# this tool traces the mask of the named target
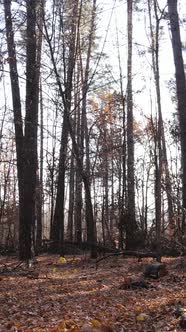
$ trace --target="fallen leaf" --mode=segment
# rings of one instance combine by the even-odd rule
[[[98,320],[95,319],[91,321],[92,327],[99,327],[103,324]]]
[[[144,321],[148,319],[149,317],[147,314],[143,313],[140,314],[136,317],[137,321]]]
[[[58,260],[59,263],[66,263],[67,262],[65,258],[61,256],[60,256]]]

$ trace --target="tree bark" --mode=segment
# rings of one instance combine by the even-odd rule
[[[165,171],[165,187],[167,196],[168,208],[169,224],[172,228],[174,222],[173,215],[172,189],[169,170],[167,156],[164,128],[161,103],[160,79],[159,66],[159,42],[160,22],[162,18],[162,14],[158,18],[158,11],[157,4],[156,0],[148,0],[148,7],[150,26],[151,44],[152,60],[152,64],[155,82],[157,101],[158,112],[157,135],[157,152],[156,176],[156,188],[155,199],[156,211],[157,239],[160,238],[161,228],[161,219],[162,213],[161,214],[162,206],[161,208],[162,201],[161,196],[162,174]],[[152,4],[154,5],[155,23],[155,31],[153,31],[153,25],[151,12]]]
[[[20,236],[21,240],[20,245],[20,257],[23,259],[28,259],[32,256],[31,247],[31,232],[35,223],[35,205],[36,183],[37,159],[37,138],[38,104],[38,100],[37,96],[38,90],[37,69],[36,52],[37,48],[36,41],[36,0],[29,0],[26,7],[27,13],[27,40],[26,49],[27,53],[26,66],[26,106],[25,127],[24,150],[24,202],[23,207],[24,223],[22,227]]]
[[[133,14],[133,0],[128,0],[127,3],[128,25],[128,52],[127,75],[127,157],[128,181],[127,204],[127,209],[126,232],[126,250],[135,248],[135,234],[136,230],[135,209],[135,197],[134,174],[134,147],[133,124],[133,104],[132,81],[132,48],[133,26],[132,18]]]
[[[150,31],[152,46],[151,45],[152,51],[152,64],[154,76],[156,92],[157,102],[157,108],[158,108],[155,134],[154,138],[154,142],[155,148],[154,147],[155,170],[155,216],[156,232],[156,236],[157,248],[160,244],[161,226],[162,199],[161,185],[162,175],[162,133],[163,123],[161,107],[160,81],[159,70],[159,24],[160,22],[157,15],[157,9],[156,0],[152,1],[148,0],[148,7],[150,26]],[[154,6],[155,19],[156,17],[155,34],[153,31],[153,26],[152,21],[151,10],[152,2]]]
[[[18,177],[19,199],[19,238],[20,252],[21,250],[23,237],[21,236],[25,221],[23,215],[23,204],[24,194],[23,171],[24,164],[23,151],[23,145],[24,141],[23,132],[23,126],[21,108],[21,104],[19,84],[17,65],[16,51],[15,47],[14,34],[12,21],[11,6],[11,0],[4,0],[4,9],[6,29],[6,36],[7,40],[8,54],[10,73],[11,88],[12,92],[13,112],[14,117],[15,137],[16,144],[17,166]]]
[[[74,190],[74,154],[72,149],[71,156],[70,171],[69,188],[69,209],[68,216],[67,233],[67,239],[72,242],[73,242],[73,230],[74,222],[73,224],[74,218],[74,204],[75,198],[74,200],[75,195]]]
[[[182,46],[180,34],[179,19],[177,8],[177,0],[168,0],[168,8],[169,14],[170,24],[172,39],[172,44],[174,60],[175,65],[176,83],[177,93],[178,107],[179,121],[180,125],[181,147],[181,156],[182,178],[182,199],[183,213],[182,232],[184,236],[186,221],[185,223],[186,201],[186,81],[185,76],[183,59],[182,52]]]
[[[88,41],[88,46],[86,62],[85,73],[82,90],[82,129],[84,133],[82,139],[85,139],[85,143],[86,167],[86,171],[87,179],[89,182],[89,188],[91,188],[90,171],[90,163],[89,144],[89,136],[88,132],[87,115],[86,109],[87,103],[87,95],[89,84],[88,86],[88,81],[90,73],[90,65],[91,55],[93,42],[94,36],[93,38],[95,27],[95,26],[96,4],[97,0],[93,0],[92,11],[90,29]],[[85,198],[86,205],[85,207],[86,211],[85,212],[86,216],[87,232],[87,241],[90,242],[92,241],[92,234],[89,233],[89,230],[93,227],[89,227],[90,218],[89,217],[89,205],[87,202],[87,198]],[[95,230],[96,229],[96,225],[94,225]],[[83,142],[82,141],[82,146],[84,146]]]
[[[89,180],[87,176],[86,172],[84,172],[83,166],[80,158],[80,154],[71,122],[69,111],[69,108],[67,102],[66,96],[64,91],[63,90],[55,60],[51,43],[46,25],[46,22],[44,22],[45,31],[46,35],[46,39],[48,43],[49,46],[51,59],[55,74],[57,83],[59,90],[60,95],[64,106],[64,110],[65,116],[67,120],[67,124],[71,139],[74,152],[76,158],[77,164],[81,172],[82,177],[86,194],[87,213],[87,217],[89,221],[89,223],[87,226],[87,234],[90,234],[91,256],[94,259],[97,255],[97,250],[95,245],[96,241],[95,228],[92,203],[90,187]],[[71,66],[72,73],[69,73],[72,77],[74,66]],[[72,80],[71,83],[69,80],[69,83],[68,88],[71,88],[70,84],[72,84]],[[68,91],[71,91],[71,89],[68,89]]]
[[[55,67],[55,73],[58,78],[58,84],[60,84],[60,93],[62,92],[63,103],[64,107],[63,124],[62,128],[60,149],[58,177],[57,188],[56,202],[54,216],[52,236],[53,240],[57,243],[61,256],[64,252],[64,206],[65,202],[64,198],[65,188],[66,157],[67,152],[67,148],[69,129],[69,123],[68,119],[70,111],[71,105],[72,81],[75,63],[76,49],[76,30],[78,11],[78,0],[73,6],[73,15],[72,21],[70,25],[70,29],[71,33],[69,45],[69,53],[67,71],[67,77],[65,83],[65,92],[62,91],[61,83],[59,78],[51,44],[48,37],[46,25],[45,21],[45,31],[47,35],[47,40],[49,43],[52,58],[52,62]]]
[[[80,244],[82,241],[82,209],[83,205],[82,190],[82,178],[81,173],[78,166],[76,161],[76,171],[75,192],[75,213],[74,217],[75,229],[75,241]],[[84,134],[82,126],[82,118],[80,102],[80,87],[78,83],[76,90],[74,87],[75,93],[75,123],[76,131],[74,127],[74,129],[76,133],[78,147],[79,147],[81,161],[83,165],[83,159],[84,153],[83,144]],[[77,66],[76,81],[80,83],[80,77],[82,73],[82,68],[79,63],[79,61],[78,60]],[[80,49],[80,44],[79,47],[79,53],[81,52]],[[81,56],[80,53],[79,56]]]
[[[37,40],[36,38],[37,48],[36,60],[37,70],[37,83],[38,89],[36,93],[37,93],[37,122],[39,122],[38,119],[39,104],[40,106],[40,131],[41,135],[40,146],[40,175],[39,172],[39,161],[37,161],[37,166],[38,170],[37,174],[36,203],[36,211],[37,227],[36,232],[37,230],[36,237],[36,247],[38,250],[41,246],[42,240],[42,219],[43,197],[43,110],[42,89],[42,85],[41,87],[42,82],[40,78],[41,74],[41,55],[42,51],[43,31],[43,13],[45,4],[45,0],[39,0],[38,2],[36,15],[37,23],[38,28],[36,32]],[[39,100],[40,97],[40,102]]]
[[[21,109],[21,103],[19,85],[14,37],[11,10],[11,1],[4,0],[4,5],[6,28],[7,43],[8,49],[10,73],[14,114],[14,119],[16,144],[18,179],[19,193],[19,253],[20,259],[29,259],[31,256],[31,228],[33,227],[35,220],[35,194],[36,178],[37,156],[37,99],[36,97],[38,89],[37,81],[36,54],[36,36],[35,32],[36,24],[36,2],[33,0],[27,1],[27,30],[26,32],[27,36],[26,53],[27,57],[26,64],[26,105],[25,128],[25,135],[23,135],[23,127]]]

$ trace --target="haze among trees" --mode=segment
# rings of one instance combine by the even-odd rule
[[[150,0],[112,0],[109,5],[100,0],[65,0],[61,1],[41,0],[5,0],[0,2],[1,27],[0,60],[0,84],[1,92],[0,115],[0,248],[18,251],[20,260],[27,260],[43,250],[44,245],[48,243],[50,250],[63,256],[70,244],[89,249],[93,259],[101,249],[146,250],[181,252],[185,249],[186,226],[186,88],[184,58],[185,50],[184,30],[185,24],[184,1],[170,0],[166,1]],[[165,56],[172,60],[172,68],[167,67]],[[139,44],[139,33],[143,35]]]

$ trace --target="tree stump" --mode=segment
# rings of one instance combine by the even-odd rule
[[[166,275],[168,272],[166,268],[166,265],[164,263],[154,262],[149,264],[145,266],[144,276],[147,278],[152,278],[157,279],[161,277]]]

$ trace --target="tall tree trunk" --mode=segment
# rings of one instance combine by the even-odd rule
[[[180,126],[181,144],[181,152],[182,158],[181,156],[182,176],[182,192],[183,198],[182,196],[183,213],[182,232],[184,235],[186,222],[185,220],[186,216],[186,82],[184,70],[184,66],[182,52],[182,46],[180,34],[179,19],[177,8],[177,0],[168,0],[168,9],[169,13],[170,23],[172,38],[172,42],[174,61],[175,64],[176,78],[177,97],[178,101],[178,110]]]
[[[133,124],[133,104],[132,81],[132,49],[133,27],[132,17],[133,15],[133,0],[128,0],[127,3],[128,25],[128,52],[127,75],[127,159],[128,181],[127,204],[127,209],[126,232],[126,249],[133,249],[135,246],[135,234],[136,230],[135,211],[135,197],[134,174],[134,147]]]
[[[121,219],[123,218],[122,215],[124,215],[124,211],[126,210],[126,195],[127,197],[126,188],[126,181],[127,183],[126,174],[126,159],[127,153],[126,134],[126,111],[125,107],[126,102],[123,87],[123,78],[121,62],[118,33],[118,29],[116,26],[117,39],[118,59],[118,63],[120,78],[120,87],[121,101],[122,111],[122,130],[121,147],[122,145],[121,152],[121,157],[122,163],[121,161],[122,169],[122,182],[120,185],[122,188],[121,197],[121,201],[119,209],[120,209]],[[121,181],[120,177],[118,181]],[[123,238],[122,241],[123,243]]]
[[[75,187],[76,191],[75,192],[75,214],[74,218],[75,226],[75,241],[80,244],[82,241],[82,209],[83,205],[82,194],[82,180],[81,171],[80,171],[78,166],[76,164],[76,180]]]
[[[35,195],[36,177],[37,155],[37,100],[36,96],[38,88],[36,76],[37,76],[36,59],[36,33],[35,29],[36,25],[36,2],[31,0],[27,2],[27,41],[26,50],[27,54],[26,71],[26,105],[25,128],[25,136],[23,136],[23,128],[21,110],[21,105],[17,67],[17,64],[11,12],[11,1],[5,0],[4,3],[6,28],[7,42],[9,58],[10,74],[14,114],[17,160],[19,195],[19,246],[20,252],[19,254],[21,259],[29,259],[31,256],[31,229],[35,221]]]
[[[97,257],[96,240],[95,228],[92,203],[90,187],[89,180],[87,176],[86,172],[84,172],[83,166],[80,158],[80,154],[73,129],[68,108],[66,96],[63,90],[55,60],[51,43],[50,39],[46,25],[46,22],[44,22],[46,37],[47,42],[49,46],[50,53],[52,64],[53,66],[56,79],[59,90],[60,96],[62,100],[64,106],[64,110],[65,116],[67,119],[67,124],[70,135],[72,142],[74,153],[76,158],[77,164],[81,172],[82,178],[83,179],[86,196],[87,211],[87,215],[89,222],[87,226],[87,234],[89,234],[91,238],[90,237],[91,253],[91,257],[93,258]],[[74,67],[75,66],[71,66],[71,70],[73,71]],[[69,87],[70,89],[70,85],[69,83]],[[73,73],[72,71],[71,76]],[[67,91],[71,91],[71,88],[70,90]]]
[[[108,179],[109,175],[108,164],[108,154],[107,149],[108,151],[107,144],[107,127],[105,122],[104,120],[103,127],[103,143],[105,147],[105,151],[103,151],[103,181],[104,199],[104,205],[105,209],[104,214],[104,225],[106,226],[105,229],[105,236],[106,242],[108,242],[110,237],[109,226],[109,192]]]
[[[172,189],[169,170],[167,156],[166,144],[165,139],[164,126],[162,114],[161,99],[160,83],[159,62],[159,41],[160,23],[162,16],[158,17],[158,11],[157,4],[156,0],[148,0],[148,7],[150,26],[151,43],[152,57],[152,64],[155,82],[157,101],[158,110],[157,137],[157,153],[158,161],[156,173],[157,177],[155,180],[157,183],[155,195],[156,215],[157,244],[159,248],[161,228],[161,205],[162,201],[161,196],[161,186],[162,172],[165,171],[165,178],[166,184],[165,182],[167,196],[168,206],[169,225],[172,226],[174,221],[173,220],[173,210],[172,193]],[[152,2],[154,7],[155,21],[155,31],[153,31],[152,15],[151,14]]]
[[[101,212],[101,218],[102,234],[103,242],[104,246],[106,244],[105,229],[105,204],[104,191],[103,194],[103,198]]]
[[[23,204],[24,194],[23,171],[24,164],[23,151],[23,144],[24,140],[23,135],[23,128],[21,108],[21,104],[19,84],[17,65],[16,51],[15,47],[14,34],[12,22],[11,7],[11,0],[4,0],[4,9],[6,28],[6,33],[8,52],[10,75],[12,93],[13,109],[14,118],[15,134],[16,145],[17,163],[18,180],[19,194],[19,238],[20,252],[23,252],[22,248],[23,246],[22,242],[24,241],[24,234],[22,237],[22,230],[24,226],[25,221],[23,215]]]
[[[26,259],[31,257],[31,231],[34,226],[35,220],[35,205],[36,183],[37,159],[37,133],[38,103],[37,96],[39,85],[38,87],[37,73],[36,50],[37,49],[36,42],[36,0],[29,0],[26,7],[27,11],[27,41],[26,48],[27,52],[26,69],[26,105],[25,128],[24,151],[24,205],[23,207],[24,223],[21,230],[21,243],[20,252],[21,258],[26,258]]]
[[[77,164],[81,172],[82,177],[84,185],[86,195],[85,197],[87,209],[87,217],[89,221],[87,225],[87,239],[91,247],[91,255],[92,259],[97,257],[96,240],[96,235],[94,219],[92,203],[90,187],[89,178],[87,177],[87,173],[84,171],[83,166],[81,162],[81,160],[79,156],[80,154],[77,143],[76,142],[74,133],[72,127],[71,122],[69,116],[68,119],[68,125],[70,134],[72,141],[74,151],[76,158]],[[89,239],[88,237],[89,234]]]
[[[43,151],[43,140],[44,136],[43,117],[43,98],[42,94],[41,79],[40,81],[40,102],[39,100],[40,106],[40,164],[39,169],[40,167],[39,182],[39,204],[37,212],[37,235],[36,244],[37,248],[40,248],[42,243],[42,232],[43,224],[42,226],[43,210],[43,160],[44,156]]]
[[[60,253],[63,255],[63,251],[64,231],[64,207],[65,183],[66,161],[67,146],[68,138],[68,124],[66,116],[64,114],[63,122],[61,138],[60,149],[59,160],[58,173],[57,190],[55,208],[54,213],[54,217],[52,227],[52,240],[54,240],[55,244],[55,246],[59,248]]]
[[[72,242],[73,240],[73,228],[74,222],[73,224],[74,218],[74,203],[75,199],[73,198],[75,197],[74,188],[74,153],[72,149],[71,156],[70,171],[69,188],[69,209],[68,216],[67,233],[67,239]]]
[[[75,192],[75,213],[74,217],[75,227],[75,241],[80,244],[82,241],[82,209],[83,205],[82,190],[82,178],[81,173],[78,166],[76,161],[76,171]],[[82,142],[83,142],[84,133],[82,127],[82,117],[80,103],[79,104],[80,98],[80,87],[78,83],[77,84],[77,89],[75,89],[75,100],[76,130],[77,143],[79,148],[81,161],[83,165],[83,161],[84,151]],[[80,75],[82,71],[82,69],[79,63],[77,63],[77,68],[76,81],[80,83]],[[80,52],[80,48],[79,46],[79,50]]]
[[[50,178],[51,182],[50,189],[50,239],[54,239],[53,230],[54,232],[53,222],[54,218],[54,214],[55,198],[55,174],[54,176],[55,168],[55,148],[56,150],[55,144],[52,149],[52,165],[48,167],[50,167]],[[56,137],[56,132],[55,135]]]
[[[86,159],[85,161],[86,165],[86,169],[87,179],[89,182],[89,188],[91,188],[90,173],[90,164],[89,143],[89,137],[87,119],[87,114],[86,110],[87,104],[87,97],[88,87],[89,89],[88,81],[90,74],[90,64],[92,48],[94,38],[95,24],[96,8],[96,4],[97,0],[93,0],[92,9],[91,21],[90,28],[88,43],[87,57],[86,60],[85,74],[83,79],[82,94],[82,150],[84,147],[84,138],[85,140],[85,153]],[[90,227],[89,222],[90,222],[89,213],[88,208],[89,210],[89,204],[87,199],[85,196],[85,203],[86,201],[85,209],[87,229],[87,241],[91,243],[92,241],[92,234],[88,232],[90,231],[92,227]],[[96,225],[94,225],[94,228],[96,228]]]
[[[57,244],[61,255],[63,255],[64,251],[64,206],[65,202],[64,198],[65,188],[65,183],[66,161],[67,147],[69,128],[68,119],[70,111],[71,105],[72,83],[72,79],[74,70],[76,51],[76,30],[78,11],[78,0],[73,6],[73,17],[70,28],[71,34],[69,48],[69,54],[67,72],[67,78],[65,84],[65,92],[62,92],[64,108],[63,123],[62,130],[60,147],[59,166],[57,188],[56,203],[55,208],[53,226],[53,231],[52,233],[54,242]],[[50,43],[49,45],[51,53],[53,65],[55,64],[53,52]],[[48,43],[49,41],[48,34],[45,21],[45,30],[47,37]],[[58,78],[60,85],[60,89],[62,90],[61,84],[58,76]],[[56,67],[55,73],[59,74]]]
[[[155,33],[154,34],[152,21],[151,12],[152,1],[148,0],[148,8],[150,24],[150,28],[152,47],[152,64],[155,82],[157,100],[158,112],[157,116],[156,131],[155,129],[156,134],[154,138],[155,140],[154,159],[155,157],[155,215],[156,231],[156,235],[157,249],[160,245],[161,225],[161,219],[162,205],[161,207],[162,199],[161,187],[162,173],[162,132],[163,124],[161,108],[160,80],[159,71],[159,27],[160,21],[157,15],[157,7],[156,0],[153,0],[154,10],[155,15],[156,19]]]
[[[36,18],[37,20],[38,29],[36,33],[37,39],[36,38],[37,48],[36,62],[37,66],[37,84],[38,88],[37,95],[37,119],[38,117],[38,113],[39,105],[40,103],[40,121],[41,119],[40,126],[41,130],[40,131],[41,135],[40,150],[40,175],[38,169],[37,173],[37,177],[36,200],[36,214],[37,224],[36,243],[36,247],[38,250],[41,246],[42,238],[42,213],[43,201],[42,203],[43,197],[43,159],[43,110],[42,89],[42,85],[41,87],[42,82],[40,78],[41,66],[41,54],[42,50],[43,32],[43,13],[45,4],[45,0],[39,0],[37,6]],[[39,161],[37,161],[38,166],[37,166],[39,170]],[[39,98],[40,98],[40,102],[39,103]],[[38,119],[36,120],[39,122]]]
[[[18,175],[19,197],[19,246],[20,252],[19,254],[21,259],[27,259],[31,257],[31,229],[34,224],[35,218],[35,195],[36,173],[37,147],[37,107],[36,96],[38,87],[36,77],[36,40],[35,36],[36,14],[36,5],[35,1],[27,1],[27,43],[26,47],[27,51],[26,76],[27,80],[26,87],[26,106],[25,129],[25,138],[23,135],[23,128],[21,110],[21,106],[17,65],[12,21],[11,10],[11,1],[5,0],[4,3],[7,41],[9,58],[10,73],[14,114],[15,133],[16,139],[17,163]]]
[[[111,200],[110,217],[110,232],[112,240],[113,243],[114,237],[113,231],[114,229],[114,218],[115,220],[114,215],[115,208],[114,199],[114,157],[112,154],[111,159],[112,157],[111,164],[111,173],[112,171],[111,176]]]

